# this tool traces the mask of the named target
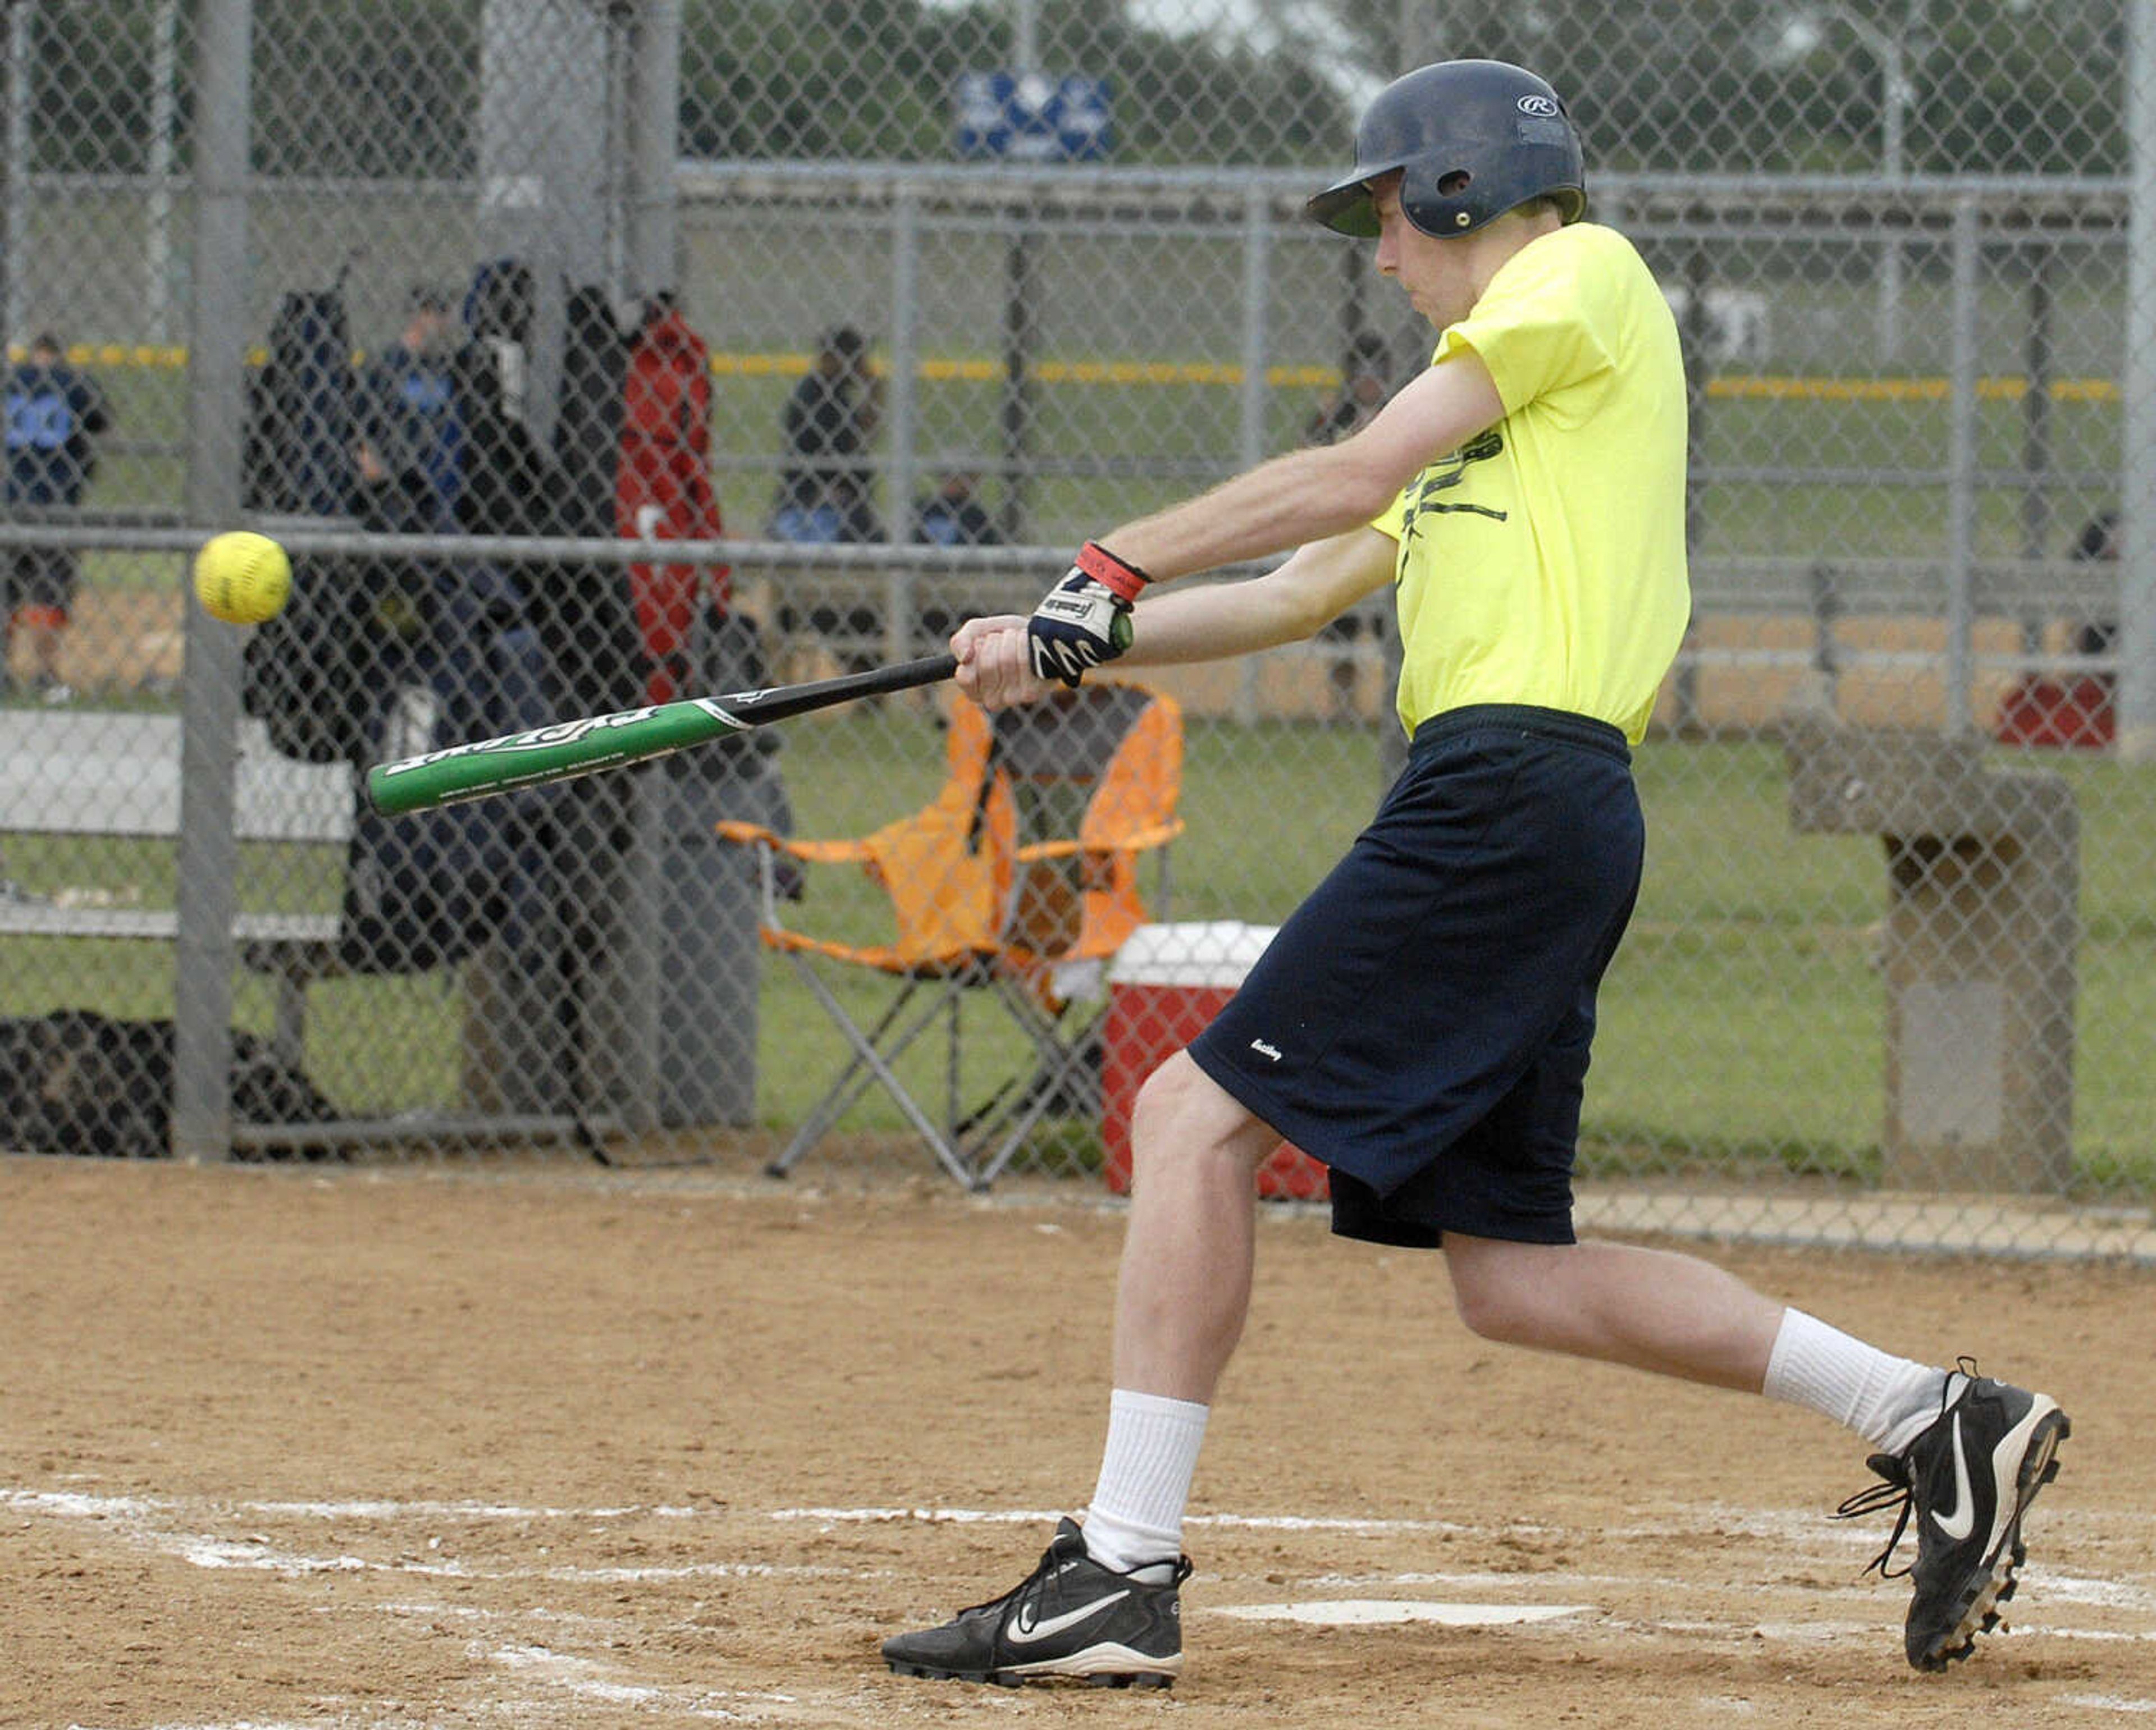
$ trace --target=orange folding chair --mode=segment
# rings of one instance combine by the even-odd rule
[[[802,841],[732,820],[716,826],[721,837],[756,848],[762,869],[762,940],[786,957],[846,1042],[850,1058],[767,1170],[783,1176],[870,1087],[880,1085],[952,1178],[973,1189],[993,1182],[1045,1116],[1089,1091],[1089,1049],[1100,1014],[1079,1006],[1098,997],[1100,966],[1149,914],[1139,862],[1153,857],[1160,898],[1165,896],[1167,847],[1178,833],[1183,741],[1180,709],[1171,699],[1140,687],[1100,683],[990,717],[967,701],[954,705],[947,736],[947,778],[929,805],[863,837]],[[782,861],[808,868],[814,910],[816,868],[844,864],[862,872],[886,902],[891,934],[881,942],[818,934],[785,924],[777,888]],[[970,1108],[962,1089],[960,1003],[971,992],[1000,1002],[1024,1036],[1034,1066]],[[940,1020],[947,1028],[940,1113],[922,1104],[896,1067],[899,1057]],[[886,978],[896,989],[874,1020],[850,1012],[834,982],[862,970]]]

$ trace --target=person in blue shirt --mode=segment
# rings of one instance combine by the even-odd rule
[[[112,417],[105,394],[94,379],[69,365],[58,338],[47,332],[34,338],[23,362],[9,370],[6,394],[7,504],[11,516],[24,507],[35,512],[79,506],[95,464],[95,438],[109,428]],[[72,548],[54,545],[18,548],[6,560],[4,594],[0,594],[0,683],[4,681],[16,627],[22,628],[36,687],[49,702],[64,702],[72,694],[60,677],[59,649],[80,581],[79,562]]]
[[[393,533],[456,533],[455,506],[460,488],[462,433],[450,362],[453,350],[450,303],[445,292],[421,285],[412,291],[403,333],[367,371],[360,389],[354,438],[362,512],[372,525]]]
[[[941,547],[991,546],[1001,544],[1003,538],[993,514],[979,496],[978,473],[968,468],[947,472],[935,488],[916,500],[912,518],[912,540],[920,544]],[[923,654],[944,642],[969,613],[960,613],[947,605],[932,603],[921,608],[916,621]]]
[[[923,544],[943,546],[993,545],[1000,543],[1002,538],[989,510],[978,496],[978,478],[973,471],[962,469],[946,473],[935,489],[916,501],[913,540]]]
[[[841,325],[823,334],[809,371],[795,384],[783,412],[782,428],[789,463],[782,472],[770,531],[773,539],[793,542],[870,542],[882,539],[866,463],[880,416],[881,385],[869,367],[866,336],[856,327]]]

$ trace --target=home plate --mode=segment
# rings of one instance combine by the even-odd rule
[[[1595,1612],[1595,1605],[1474,1604],[1405,1600],[1339,1599],[1216,1607],[1215,1614],[1253,1620],[1284,1620],[1316,1625],[1381,1625],[1424,1622],[1456,1627],[1488,1626],[1543,1622]]]

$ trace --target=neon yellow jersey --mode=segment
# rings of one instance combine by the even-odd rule
[[[1395,581],[1404,653],[1398,709],[1407,728],[1462,705],[1490,703],[1532,704],[1604,719],[1639,741],[1686,626],[1691,605],[1684,546],[1686,395],[1676,321],[1644,262],[1625,238],[1603,226],[1579,223],[1534,239],[1503,264],[1469,316],[1442,331],[1431,364],[1469,350],[1486,366],[1507,412],[1500,422],[1424,469],[1375,526],[1399,542]]]

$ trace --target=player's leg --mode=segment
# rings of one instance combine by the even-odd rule
[[[1645,1369],[1799,1404],[1837,1420],[1872,1445],[1870,1463],[1884,1482],[1843,1505],[1847,1514],[1893,1508],[1902,1518],[1876,1564],[1883,1574],[1908,1519],[1917,1520],[1917,1550],[1904,1645],[1911,1664],[1928,1671],[1967,1656],[2015,1589],[2015,1570],[2025,1556],[2021,1518],[2036,1492],[2056,1474],[2056,1451],[2071,1425],[2049,1395],[1896,1356],[1762,1295],[1715,1266],[1691,1256],[1618,1244],[1527,1245],[1447,1234],[1445,1245],[1461,1318],[1481,1336]]]
[[[1101,1472],[1084,1525],[1064,1520],[1037,1569],[1004,1596],[966,1610],[945,1625],[891,1638],[881,1648],[887,1664],[901,1674],[1014,1684],[1037,1677],[1076,1677],[1117,1685],[1166,1686],[1181,1670],[1178,1588],[1190,1565],[1181,1555],[1181,1525],[1214,1385],[1239,1341],[1247,1311],[1254,1256],[1255,1172],[1279,1138],[1179,1052],[1142,1088],[1134,1115],[1132,1200],[1118,1282],[1112,1396]]]
[[[60,673],[60,646],[68,617],[64,611],[52,607],[33,606],[19,610],[18,618],[30,666],[33,688],[48,701],[61,701],[69,694]]]
[[[33,576],[28,587],[28,603],[19,609],[18,620],[31,664],[34,687],[49,701],[64,701],[71,694],[60,675],[60,647],[78,583],[79,566],[70,548],[30,548],[27,555],[33,562]]]
[[[1156,1070],[1138,1093],[1132,1125],[1133,1181],[1116,1296],[1114,1368],[1116,1385],[1188,1401],[1207,1402],[1239,1339],[1248,1308],[1253,1261],[1255,1173],[1280,1138],[1180,1052]]]
[[[1883,1451],[1897,1453],[1938,1415],[1948,1372],[1881,1351],[1763,1296],[1727,1272],[1695,1256],[1617,1243],[1528,1244],[1447,1234],[1444,1245],[1462,1322],[1483,1338],[1635,1368],[1714,1386],[1770,1395],[1820,1410]]]
[[[1444,1245],[1460,1318],[1472,1332],[1493,1340],[1622,1364],[1720,1386],[1758,1392],[1763,1385],[1783,1309],[1722,1270],[1692,1256],[1611,1243],[1544,1244],[1513,1242],[1446,1232]]]
[[[13,662],[18,610],[27,600],[26,550],[17,550],[0,555],[0,697],[13,695]]]

